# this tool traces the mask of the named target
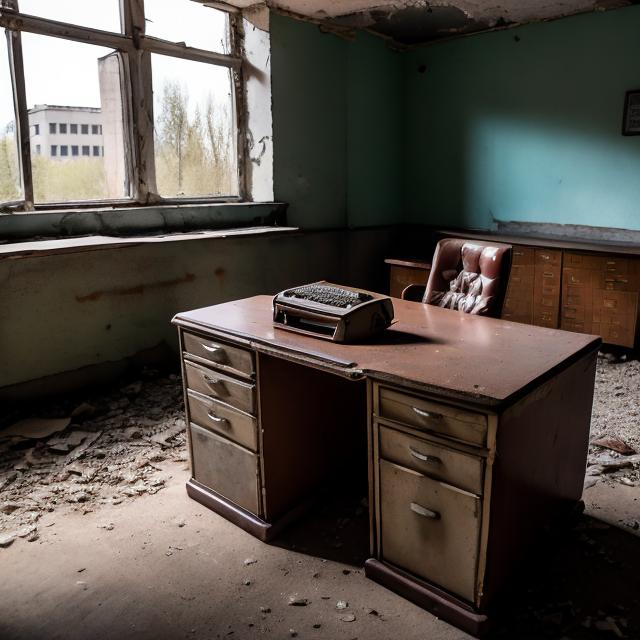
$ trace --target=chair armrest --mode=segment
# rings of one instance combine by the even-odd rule
[[[410,301],[421,302],[423,298],[426,289],[425,285],[414,284],[410,284],[402,291],[401,295],[401,299]]]

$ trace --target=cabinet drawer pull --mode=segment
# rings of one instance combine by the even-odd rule
[[[441,464],[441,460],[437,457],[423,454],[409,446],[408,448],[411,455],[417,459],[421,461],[426,462],[432,464]]]
[[[209,411],[206,416],[213,422],[220,427],[227,428],[229,428],[229,423],[228,419],[219,417]]]
[[[426,508],[416,503],[412,502],[410,506],[411,511],[423,517],[431,519],[440,519],[440,514],[436,512]]]
[[[210,345],[202,343],[202,347],[211,355],[213,360],[218,363],[223,363],[226,359],[226,353],[225,349],[221,346],[214,343]]]
[[[223,395],[227,395],[226,387],[224,381],[218,379],[212,378],[207,375],[204,375],[203,378],[207,384],[216,394]]]
[[[417,407],[412,407],[413,411],[419,416],[426,419],[439,420],[443,418],[441,414],[425,411]]]

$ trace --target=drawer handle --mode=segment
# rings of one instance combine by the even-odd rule
[[[212,378],[207,375],[204,375],[203,378],[209,387],[218,395],[227,395],[227,392],[224,381],[217,379]]]
[[[442,415],[437,413],[429,412],[423,410],[416,407],[412,407],[413,410],[419,417],[427,419],[438,420],[442,419]]]
[[[409,451],[412,456],[421,461],[426,462],[432,464],[441,464],[441,460],[437,457],[423,454],[409,446]]]
[[[410,506],[411,511],[423,517],[436,520],[440,518],[440,514],[436,512],[426,508],[416,503],[412,502]]]
[[[213,360],[218,363],[222,363],[226,361],[226,352],[224,348],[220,345],[213,343],[210,345],[205,343],[201,343],[203,348],[211,355]]]
[[[215,415],[209,411],[206,416],[214,423],[220,427],[224,428],[228,428],[229,426],[229,421],[225,418],[221,418]]]

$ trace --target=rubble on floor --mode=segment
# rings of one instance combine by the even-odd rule
[[[98,504],[118,504],[142,494],[153,494],[163,488],[166,478],[158,464],[166,460],[186,460],[186,442],[181,382],[177,375],[162,377],[154,371],[144,370],[139,379],[107,393],[98,393],[71,406],[72,398],[63,399],[37,409],[38,415],[17,420],[0,431],[0,547],[7,547],[18,538],[34,541],[39,538],[38,521],[44,513],[69,508],[89,512]]]
[[[588,462],[585,483],[585,491],[601,481],[621,483],[630,486],[640,486],[640,362],[626,353],[618,355],[609,352],[598,354]],[[633,529],[639,526],[638,522],[624,523]]]

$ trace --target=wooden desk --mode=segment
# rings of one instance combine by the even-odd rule
[[[193,478],[186,485],[190,496],[267,542],[299,512],[307,497],[337,470],[357,464],[360,444],[365,438],[370,500],[371,559],[365,565],[367,575],[469,632],[482,635],[493,595],[542,528],[580,501],[585,470],[598,338],[590,336],[467,315],[407,301],[393,300],[397,323],[377,338],[361,344],[342,345],[273,328],[270,297],[260,296],[178,314],[173,322],[179,327]]]

